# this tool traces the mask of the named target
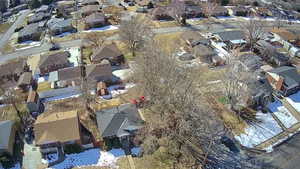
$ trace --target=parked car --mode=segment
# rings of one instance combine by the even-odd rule
[[[49,51],[59,50],[60,48],[61,47],[57,44],[53,44],[51,48],[50,47]]]

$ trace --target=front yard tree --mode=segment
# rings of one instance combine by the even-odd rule
[[[137,15],[139,16],[134,16],[132,17],[128,20],[122,20],[120,26],[119,31],[119,35],[122,41],[127,45],[130,50],[133,57],[137,56],[136,55],[136,51],[143,46],[144,42],[146,39],[147,38],[152,38],[149,36],[152,36],[152,32],[149,23],[150,23],[146,18],[142,18],[144,17]]]
[[[172,0],[172,3],[170,5],[171,8],[169,9],[171,10],[170,13],[171,15],[178,24],[182,25],[186,25],[186,16],[185,12],[186,6],[184,1],[180,0]]]
[[[105,36],[98,36],[100,35],[94,32],[92,32],[90,33],[85,36],[85,38],[87,41],[87,45],[92,45],[90,46],[94,49],[100,48],[104,43],[106,38]]]
[[[251,50],[253,50],[254,46],[258,40],[259,41],[265,34],[263,27],[264,23],[263,22],[259,20],[254,20],[252,19],[247,22],[243,24],[242,23],[242,28],[244,31],[247,40]]]
[[[206,2],[201,4],[202,10],[203,8],[203,12],[205,16],[206,17],[207,17],[209,22],[210,22],[214,13],[216,8],[217,8],[218,4],[214,2],[207,0]],[[212,23],[207,23],[207,30],[211,29],[210,28],[210,24]]]

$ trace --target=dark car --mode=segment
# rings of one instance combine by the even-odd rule
[[[223,136],[221,139],[221,143],[225,145],[229,150],[235,153],[239,153],[239,149],[238,148],[232,140],[226,136]]]
[[[50,51],[59,50],[60,48],[61,47],[57,44],[53,44],[51,48],[49,49]]]

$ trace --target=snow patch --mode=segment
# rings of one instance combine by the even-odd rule
[[[280,103],[282,102],[276,101],[274,102],[269,104],[268,107],[269,108],[271,112],[273,112],[276,117],[281,121],[286,128],[290,128],[291,127],[298,122],[296,118]]]
[[[239,141],[243,146],[250,148],[252,148],[277,135],[282,132],[281,128],[271,115],[272,114],[265,114],[261,112],[257,112],[256,114],[256,118],[261,121],[260,123],[253,125],[248,126],[242,134],[238,135],[235,136],[235,139]]]
[[[106,26],[98,28],[93,28],[89,30],[83,31],[84,32],[100,32],[104,31],[115,30],[119,29],[119,26],[107,25],[109,26]]]
[[[56,37],[63,38],[61,37],[67,36],[73,34],[70,32],[66,32],[62,33],[58,35],[54,36]]]
[[[121,149],[113,149],[107,152],[101,151],[100,149],[96,148],[97,149],[92,149],[76,154],[72,154],[66,155],[66,159],[62,162],[47,169],[63,169],[68,168],[79,167],[97,166],[102,167],[106,166],[107,167],[116,168],[118,167],[116,163],[119,157],[124,156],[125,156],[125,152]]]
[[[135,147],[131,149],[131,153],[134,155],[138,156],[141,151],[141,148],[139,147]]]
[[[288,97],[286,97],[286,99],[288,102],[289,103],[299,112],[300,112],[300,91],[299,91],[295,94],[291,95]]]
[[[110,98],[115,97],[121,94],[123,94],[127,92],[128,90],[129,89],[135,86],[135,84],[133,83],[128,83],[126,84],[125,85],[125,89],[121,89],[124,87],[121,85],[114,85],[110,86],[107,88],[109,93],[108,95],[102,96],[100,96],[104,99],[112,99]]]

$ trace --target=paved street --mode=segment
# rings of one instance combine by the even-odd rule
[[[25,10],[21,12],[21,14],[13,24],[6,32],[6,33],[2,35],[4,36],[1,36],[0,43],[0,51],[3,48],[10,38],[14,32],[17,27],[24,22],[25,17],[30,13],[30,10]]]
[[[296,169],[300,168],[300,133],[298,133],[286,142],[275,148],[273,152],[269,154],[263,155],[262,154],[262,158],[266,159],[267,161],[273,165],[274,165],[274,168],[285,169]]]

